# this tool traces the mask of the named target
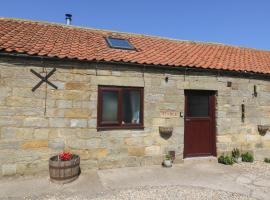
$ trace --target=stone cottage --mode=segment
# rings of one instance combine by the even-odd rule
[[[48,169],[48,157],[65,150],[81,155],[81,168],[106,168],[160,164],[165,154],[169,152],[175,153],[176,162],[182,162],[184,158],[202,156],[217,156],[236,147],[244,151],[250,151],[255,155],[255,159],[262,159],[270,154],[270,134],[268,130],[270,123],[270,52],[259,50],[218,44],[176,40],[151,36],[92,29],[51,23],[14,19],[0,18],[0,175],[25,174],[35,173]]]

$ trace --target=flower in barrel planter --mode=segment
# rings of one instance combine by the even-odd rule
[[[71,160],[72,156],[72,154],[68,152],[63,152],[59,154],[59,158],[63,161],[67,161]]]
[[[78,177],[80,173],[80,158],[78,155],[70,153],[71,152],[63,152],[50,158],[49,162],[49,166],[50,178],[52,182],[61,183],[63,183],[62,184],[71,182],[78,178]]]

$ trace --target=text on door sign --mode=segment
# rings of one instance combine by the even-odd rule
[[[166,109],[168,110],[160,110],[160,116],[163,118],[175,118],[179,117],[179,115],[177,111],[173,110],[172,110]]]

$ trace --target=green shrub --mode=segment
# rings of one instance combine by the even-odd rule
[[[233,165],[234,161],[232,157],[228,155],[224,156],[225,155],[221,155],[218,159],[218,162],[226,165]]]
[[[166,154],[165,159],[166,160],[172,160],[172,156],[170,154]]]
[[[270,158],[266,158],[265,157],[264,162],[269,163],[270,163]]]
[[[232,152],[232,157],[237,159],[238,158],[240,157],[240,152],[238,148],[234,148]]]
[[[241,155],[243,163],[244,162],[253,162],[254,160],[253,155],[251,153],[247,152]]]

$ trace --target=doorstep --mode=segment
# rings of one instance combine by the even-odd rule
[[[218,161],[217,157],[211,156],[207,156],[203,157],[191,157],[182,159],[184,160],[184,163],[218,163]]]

